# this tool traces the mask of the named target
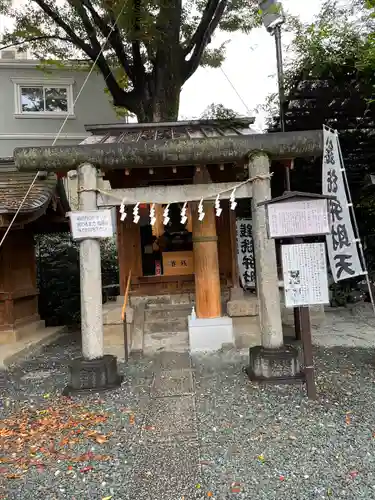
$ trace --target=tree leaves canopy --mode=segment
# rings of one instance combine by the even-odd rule
[[[229,33],[239,30],[248,33],[260,20],[257,0],[62,0],[58,3],[53,0],[31,0],[20,7],[13,8],[10,0],[0,0],[0,12],[13,20],[14,28],[6,31],[1,43],[2,47],[15,45],[21,48],[27,46],[34,56],[42,60],[56,59],[62,61],[78,59],[95,63],[105,80],[115,106],[125,107],[142,119],[173,118],[178,111],[179,93],[184,82],[195,72],[199,65],[219,66],[225,58],[225,44],[212,48],[208,47],[217,28]],[[101,47],[106,40],[105,48],[101,54]]]

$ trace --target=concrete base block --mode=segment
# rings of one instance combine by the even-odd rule
[[[236,300],[232,300],[227,303],[227,312],[228,316],[233,317],[258,316],[259,312],[258,300],[256,297],[252,298],[252,297],[245,298]]]
[[[189,316],[188,324],[189,336],[189,344],[190,352],[194,353],[199,352],[219,351],[224,345],[234,345],[233,325],[231,317],[222,317],[210,319],[201,319],[197,318],[193,319]]]
[[[259,345],[261,342],[261,334],[259,320],[259,316],[255,316],[251,317],[247,316],[248,317],[233,317],[233,327],[235,343],[237,349],[243,349],[253,347]]]
[[[39,332],[45,330],[45,322],[39,319],[40,318],[36,314],[37,318],[31,317],[30,320],[24,321],[20,324],[17,324],[10,328],[9,329],[0,331],[0,345],[6,345],[15,342],[23,341],[27,341],[29,337],[32,337],[35,332]]]
[[[267,349],[262,346],[257,346],[249,349],[249,365],[246,371],[251,380],[263,382],[284,383],[288,383],[301,382],[304,378],[303,374],[300,369],[299,356],[298,350],[287,345],[277,349]]]
[[[242,300],[244,297],[244,291],[241,287],[237,286],[230,289],[230,301],[238,300]]]

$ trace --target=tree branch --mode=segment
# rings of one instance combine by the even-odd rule
[[[138,38],[140,31],[141,4],[140,0],[134,0],[134,38],[131,43],[133,60],[134,74],[134,86],[139,90],[144,86],[144,80],[145,72],[141,54],[140,43]]]
[[[193,49],[193,52],[189,60],[185,62],[185,70],[183,76],[183,83],[195,72],[198,67],[205,49],[210,40],[211,36],[217,27],[228,3],[228,0],[209,0],[202,18],[202,20],[188,47],[186,50],[194,43],[189,52],[185,52],[185,58]],[[208,25],[207,23],[207,19],[209,19]]]
[[[37,5],[60,27],[64,30],[75,45],[83,51],[91,58],[95,57],[92,47],[83,41],[65,21],[43,0],[34,0]]]
[[[108,38],[110,44],[115,52],[118,59],[124,70],[127,74],[130,79],[133,79],[133,72],[130,64],[126,54],[124,48],[118,26],[117,27],[116,19],[110,11],[109,15],[112,25],[112,27],[109,26],[97,12],[93,6],[91,0],[82,0],[82,3],[86,8],[89,12],[95,24],[100,30],[104,37]]]
[[[92,46],[83,41],[57,13],[46,4],[44,0],[34,0],[39,6],[55,23],[63,29],[72,40],[74,44],[89,56],[92,61],[96,63],[104,78],[109,91],[113,98],[113,102],[115,106],[119,106],[126,107],[130,112],[135,112],[136,107],[134,103],[134,96],[133,92],[125,92],[119,85],[102,53],[102,49],[96,37],[95,30],[85,12],[81,18],[92,44]],[[77,0],[69,0],[69,3],[75,7],[79,16],[82,11],[82,4]]]
[[[48,36],[47,35],[45,36],[31,37],[31,38],[16,42],[3,46],[0,47],[0,50],[3,50],[9,48],[20,46],[27,43],[31,43],[37,41],[49,40],[53,40],[54,39],[74,44],[73,43],[72,39],[52,35]]]
[[[219,4],[220,0],[208,0],[205,8],[202,15],[202,18],[196,30],[187,46],[184,51],[185,57],[191,52],[196,44],[201,40],[208,28],[214,15]]]

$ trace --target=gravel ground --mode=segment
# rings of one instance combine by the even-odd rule
[[[374,359],[372,350],[349,348],[316,349],[316,358],[319,401],[309,402],[301,388],[295,386],[261,387],[251,384],[241,370],[247,360],[246,354],[231,352],[195,358],[192,367],[187,356],[182,354],[133,361],[126,367],[120,366],[126,380],[120,390],[91,397],[69,399],[59,396],[67,380],[67,362],[79,353],[79,345],[69,337],[63,337],[60,342],[45,349],[42,354],[8,370],[5,389],[1,389],[0,452],[0,498],[11,500],[45,499],[108,500],[175,500],[228,499],[305,500],[326,498],[375,500],[375,414]]]

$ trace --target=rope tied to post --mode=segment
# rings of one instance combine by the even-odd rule
[[[249,178],[249,182],[252,183],[256,182],[257,181],[269,180],[272,178],[273,174],[274,173],[270,173],[266,174],[259,174],[253,177]]]

